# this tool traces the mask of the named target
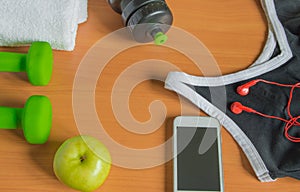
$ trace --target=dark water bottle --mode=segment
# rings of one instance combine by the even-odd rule
[[[134,39],[138,42],[144,43],[149,42],[154,40],[155,44],[159,45],[165,43],[167,37],[165,34],[169,29],[173,21],[173,17],[171,12],[165,1],[166,0],[108,0],[109,3],[113,10],[120,14],[121,14],[124,25],[129,28],[133,35]]]

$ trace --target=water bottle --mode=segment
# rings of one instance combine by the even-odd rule
[[[134,39],[138,42],[144,43],[154,41],[156,45],[160,45],[166,42],[167,38],[165,34],[169,29],[173,21],[173,17],[171,12],[165,1],[166,0],[108,0],[108,2],[114,11],[120,14],[122,18],[124,26],[128,27],[133,35]]]

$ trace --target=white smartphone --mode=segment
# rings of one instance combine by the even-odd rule
[[[216,119],[211,117],[191,116],[180,116],[175,118],[173,128],[174,139],[173,146],[174,158],[173,162],[174,192],[224,192],[223,177],[221,143],[220,124]]]

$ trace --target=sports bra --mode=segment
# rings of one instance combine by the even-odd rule
[[[185,97],[210,116],[217,118],[224,127],[229,132],[239,145],[247,157],[258,179],[263,182],[269,182],[281,177],[292,177],[300,180],[300,142],[292,142],[285,134],[286,131],[291,138],[296,138],[300,137],[300,128],[297,124],[297,119],[290,118],[300,116],[300,86],[296,85],[300,80],[300,0],[262,0],[261,2],[268,20],[268,37],[266,43],[262,52],[258,58],[249,68],[230,74],[214,77],[202,77],[194,76],[181,72],[170,72],[165,82],[165,88],[172,90]],[[243,97],[237,92],[237,88],[257,79],[262,80],[254,85],[249,87],[249,93]],[[232,103],[238,102],[243,106],[242,110],[237,114],[232,111]],[[243,109],[249,109],[266,115],[264,116]],[[273,85],[262,81],[275,82]],[[295,89],[291,92],[292,84]],[[288,132],[285,128],[290,125]],[[293,124],[288,124],[289,119]],[[291,85],[289,86],[277,86],[280,85]],[[271,118],[270,116],[279,118]]]

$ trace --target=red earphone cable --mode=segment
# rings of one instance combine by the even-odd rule
[[[255,81],[259,82],[263,82],[267,84],[275,85],[283,87],[295,87],[296,86],[297,88],[300,83],[292,84],[283,84],[275,82],[269,81],[262,79],[258,79]]]
[[[300,83],[292,84],[294,85],[287,84],[283,84],[269,81],[261,79],[257,79],[256,81],[278,86],[285,87],[291,87],[289,98],[287,105],[287,112],[290,119],[287,119],[289,120],[280,117],[264,114],[257,111],[253,111],[255,114],[268,118],[276,119],[282,121],[286,123],[285,127],[284,128],[284,134],[287,139],[293,142],[300,142],[300,137],[296,137],[292,136],[289,134],[289,130],[294,126],[300,126],[300,122],[298,122],[299,117],[300,119],[300,115],[298,116],[292,116],[291,111],[291,104],[293,96],[294,89],[296,88],[300,88]]]

